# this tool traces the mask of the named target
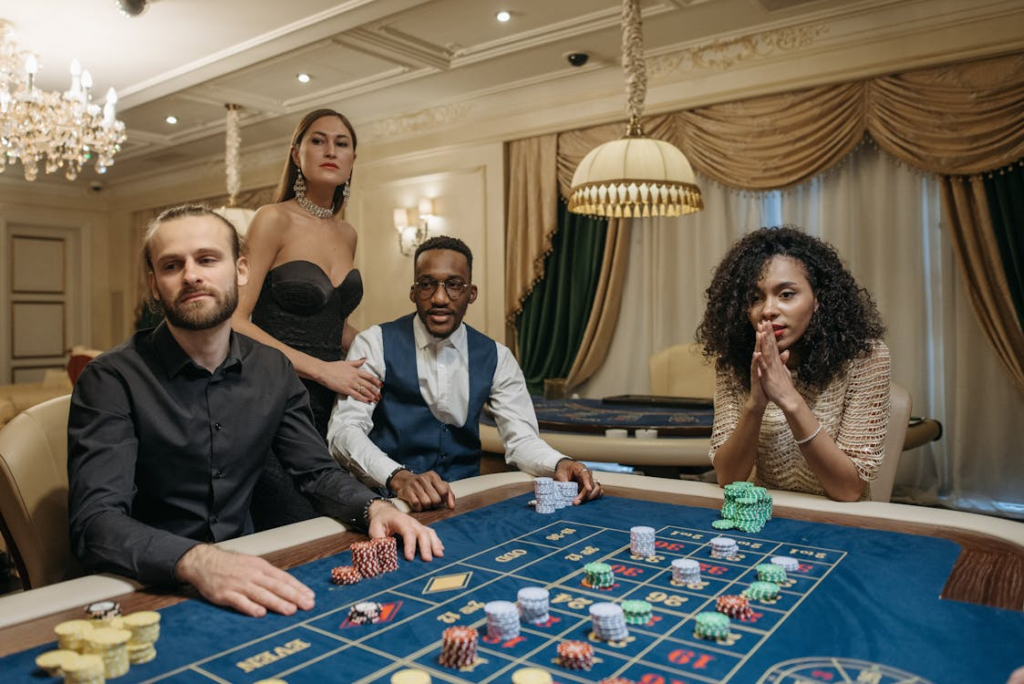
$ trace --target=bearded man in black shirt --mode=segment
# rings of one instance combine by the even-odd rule
[[[335,462],[313,425],[306,391],[284,354],[232,331],[229,319],[238,302],[238,286],[247,282],[248,268],[232,224],[205,207],[188,205],[166,211],[149,227],[143,249],[151,293],[163,307],[167,319],[154,329],[139,332],[123,345],[96,358],[81,374],[72,397],[68,431],[69,507],[72,550],[89,571],[111,571],[150,584],[191,583],[207,600],[258,617],[270,610],[287,615],[314,606],[313,591],[261,558],[222,551],[209,544],[252,533],[249,505],[255,483],[271,448],[316,510],[377,537],[401,535],[407,560],[413,560],[417,547],[425,562],[444,551],[435,533],[366,488]]]

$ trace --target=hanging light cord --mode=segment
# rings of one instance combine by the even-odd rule
[[[627,110],[630,120],[627,132],[628,137],[643,136],[641,121],[647,87],[646,67],[643,50],[642,17],[639,0],[623,0],[622,14],[623,36],[623,52],[622,63],[626,78]]]

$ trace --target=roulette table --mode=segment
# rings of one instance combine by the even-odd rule
[[[839,503],[811,496],[774,491],[775,515],[759,533],[719,532],[711,527],[722,501],[721,490],[712,485],[601,473],[606,498],[546,515],[532,510],[532,478],[515,472],[456,482],[457,509],[418,515],[435,528],[446,545],[445,556],[430,563],[401,561],[397,571],[342,587],[330,583],[331,567],[352,563],[347,547],[361,537],[325,519],[283,528],[277,539],[247,548],[290,570],[318,594],[315,609],[289,617],[246,618],[181,592],[142,589],[103,597],[119,600],[125,613],[154,608],[162,615],[157,659],[134,667],[119,682],[254,682],[272,677],[291,682],[386,682],[401,669],[425,670],[435,682],[510,682],[517,671],[527,667],[546,669],[556,682],[595,682],[614,675],[649,684],[712,682],[1001,682],[1024,661],[1024,524],[961,513],[871,502]],[[33,666],[36,655],[53,647],[53,625],[82,615],[82,605],[98,596],[73,591],[63,602],[50,599],[63,589],[56,585],[0,601],[0,679],[6,682],[54,682]],[[714,609],[717,596],[738,594],[756,578],[755,566],[776,555],[796,558],[800,567],[787,578],[777,600],[753,601],[750,619],[733,620],[727,639],[707,640],[693,636],[696,614]],[[491,600],[513,600],[523,587],[544,587],[550,594],[549,621],[539,625],[523,623],[519,637],[502,642],[487,638],[483,606]],[[654,608],[649,623],[629,626],[629,638],[610,643],[593,637],[588,610],[594,603],[645,600]],[[439,664],[442,630],[457,624],[479,631],[477,662],[461,669]],[[591,671],[570,671],[558,664],[557,645],[570,639],[591,643],[595,658]],[[638,525],[654,527],[656,555],[641,558],[630,554],[629,528]],[[698,560],[702,571],[700,583],[684,585],[673,582],[670,563],[678,557]],[[597,560],[613,567],[614,584],[596,589],[585,581],[583,566]],[[381,604],[381,620],[372,624],[352,624],[348,609],[365,600]],[[711,558],[709,541],[722,533],[737,540],[739,552],[728,558]],[[316,528],[315,537],[302,542],[304,529]],[[125,589],[110,579],[111,593]]]

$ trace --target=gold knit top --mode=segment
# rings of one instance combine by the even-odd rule
[[[834,380],[822,391],[817,393],[803,385],[794,377],[797,389],[826,432],[832,437],[839,449],[848,455],[853,462],[862,480],[869,482],[875,479],[884,454],[884,443],[890,412],[891,359],[887,346],[882,341],[875,341],[869,354],[850,362],[846,371]],[[804,458],[781,409],[770,401],[763,415],[755,464],[757,484],[770,488],[824,495],[825,491]],[[729,438],[736,427],[749,394],[749,388],[739,387],[731,377],[718,372],[714,402],[714,424],[709,455],[713,463],[716,452]],[[862,499],[869,498],[867,486]]]

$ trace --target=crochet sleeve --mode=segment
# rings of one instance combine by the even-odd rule
[[[713,464],[717,450],[728,440],[736,427],[741,416],[745,397],[733,379],[721,372],[716,372],[716,388],[714,400],[714,420],[710,446],[709,457]]]
[[[878,340],[869,356],[854,361],[851,366],[849,383],[846,392],[843,415],[835,441],[837,447],[850,456],[862,480],[873,482],[884,455],[884,443],[889,421],[890,405],[891,363],[889,350],[884,343]]]

